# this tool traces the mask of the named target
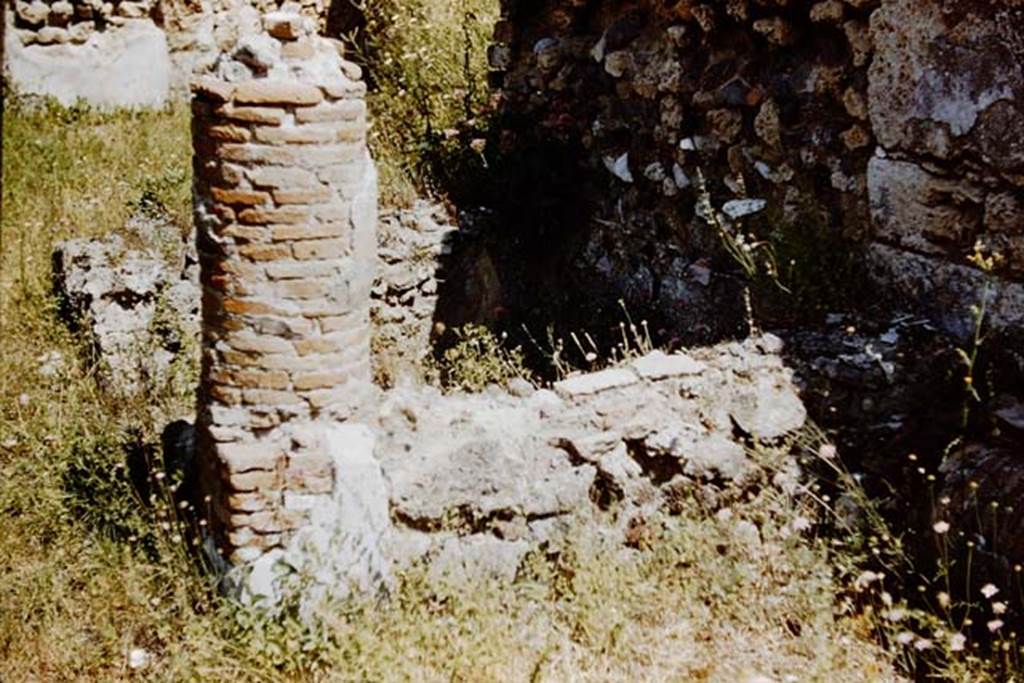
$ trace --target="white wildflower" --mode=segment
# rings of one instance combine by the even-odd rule
[[[995,615],[1001,615],[1005,613],[1007,609],[1007,604],[1001,601],[997,601],[992,603],[992,610]]]
[[[888,621],[895,622],[899,622],[906,618],[907,615],[905,610],[902,608],[895,608],[886,612],[885,617]]]
[[[995,619],[987,622],[986,626],[991,633],[994,633],[999,630],[1003,627],[1004,623],[1001,619]]]
[[[152,660],[152,654],[143,648],[132,648],[128,654],[128,665],[130,669],[135,670],[143,669],[149,666]]]
[[[934,532],[941,535],[947,533],[950,529],[950,524],[945,521],[939,521],[934,524],[932,528]]]
[[[909,631],[904,631],[897,634],[895,639],[898,644],[906,646],[910,644],[914,641],[916,637],[914,633]]]
[[[866,570],[859,575],[855,581],[854,584],[857,589],[862,590],[867,587],[872,583],[880,579],[879,575],[872,571]]]
[[[950,651],[955,652],[959,652],[965,650],[967,639],[962,633],[955,633],[950,637],[949,646]]]
[[[990,599],[1000,591],[993,583],[988,583],[981,588],[980,591],[985,598]]]
[[[914,648],[919,651],[924,651],[930,649],[933,645],[931,640],[923,638],[917,640],[914,644]]]

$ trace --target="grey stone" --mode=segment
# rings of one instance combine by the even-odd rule
[[[683,472],[690,476],[710,480],[718,478],[732,483],[743,484],[757,468],[747,455],[743,447],[721,434],[717,434],[708,438],[688,443],[681,453],[681,459],[684,463]]]
[[[521,398],[530,396],[534,393],[535,387],[527,380],[521,377],[516,377],[508,381],[507,388],[510,394]]]
[[[1024,120],[1018,104],[1024,100],[1024,68],[1011,47],[1024,28],[1024,16],[1017,12],[966,13],[952,18],[941,0],[884,0],[871,19],[871,37],[875,50],[869,73],[869,109],[873,128],[881,144],[890,150],[901,150],[912,154],[929,153],[939,158],[952,158],[959,148],[973,147],[987,153],[998,167],[1009,169],[1024,163]],[[988,143],[985,132],[994,111],[1005,105],[1018,113],[1006,118],[998,133],[999,146]]]
[[[763,211],[767,204],[766,200],[760,199],[738,199],[728,201],[723,205],[722,210],[725,215],[734,220]]]
[[[468,514],[474,519],[484,519],[499,513],[515,513],[529,518],[567,512],[586,504],[595,472],[592,466],[574,467],[560,450],[542,447],[519,451],[493,439],[482,439],[428,452],[412,453],[402,462],[389,464],[394,509],[401,516],[418,524],[438,524],[452,515]]]
[[[739,386],[731,398],[729,410],[731,416],[738,426],[756,439],[770,441],[801,428],[806,421],[807,415],[806,409],[791,384],[775,377],[759,376],[752,385]]]
[[[51,26],[47,26],[40,29],[36,35],[36,41],[40,46],[59,45],[69,42],[70,38],[67,30],[61,27]]]
[[[969,338],[973,330],[973,317],[970,308],[982,300],[987,281],[991,287],[987,312],[987,322],[994,328],[1008,329],[1024,325],[1024,284],[987,276],[979,270],[964,265],[950,263],[942,258],[911,253],[880,244],[872,244],[866,251],[866,261],[872,278],[889,286],[899,297],[926,312],[941,330],[961,340]]]
[[[46,23],[50,10],[49,5],[39,0],[35,0],[31,3],[23,2],[17,2],[15,5],[15,12],[18,19],[27,25],[33,27],[39,27]]]
[[[622,434],[615,431],[605,431],[599,433],[570,439],[560,440],[560,445],[571,450],[575,456],[592,463],[598,462],[602,456],[616,448],[622,441]]]
[[[281,43],[269,36],[260,34],[247,36],[240,39],[234,53],[234,59],[240,61],[257,73],[264,74],[281,59]]]
[[[684,354],[680,353],[669,355],[663,352],[656,350],[632,362],[632,366],[644,379],[657,380],[685,375],[693,375],[701,373],[707,366]]]
[[[449,539],[431,563],[428,575],[429,580],[435,583],[448,584],[463,584],[475,581],[490,579],[509,581],[514,579],[522,561],[531,548],[531,544],[526,541],[504,541],[488,535],[475,535],[470,537]]]
[[[190,341],[199,338],[199,286],[184,267],[184,245],[175,227],[167,223],[141,228],[146,223],[137,221],[128,226],[130,231],[149,230],[151,235],[139,238],[153,247],[150,251],[129,250],[118,235],[95,241],[79,239],[57,244],[53,257],[55,287],[70,323],[82,326],[98,356],[101,383],[115,395],[130,395],[167,380],[178,352],[195,347]],[[164,245],[173,255],[159,253]]]
[[[569,399],[583,397],[618,388],[627,387],[639,381],[637,375],[628,369],[620,368],[612,368],[597,372],[570,377],[554,384],[555,391],[561,396]]]
[[[95,28],[92,22],[81,22],[73,25],[68,29],[69,38],[72,43],[79,44],[85,43],[95,32]]]
[[[870,206],[877,239],[892,245],[923,253],[943,254],[963,243],[966,235],[973,235],[979,230],[985,192],[966,181],[941,178],[926,171],[917,164],[875,156],[869,163],[867,176]]]
[[[649,453],[662,456],[669,456],[680,460],[682,473],[708,481],[717,480],[740,484],[744,483],[755,469],[754,463],[748,458],[744,449],[725,435],[718,433],[708,433],[700,427],[689,425],[676,425],[661,429],[645,439],[644,444]]]
[[[600,457],[598,463],[598,468],[601,473],[607,476],[618,486],[624,489],[628,487],[631,481],[643,475],[643,469],[629,454],[626,445],[620,442],[612,451]]]
[[[995,411],[994,415],[1003,427],[1017,433],[1024,434],[1024,403],[1015,401],[1010,404]]]

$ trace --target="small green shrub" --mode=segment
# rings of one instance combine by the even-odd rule
[[[382,199],[385,204],[400,205],[408,203],[420,192],[439,191],[440,187],[430,176],[431,160],[454,140],[465,138],[459,131],[474,127],[488,102],[486,51],[494,24],[499,17],[499,3],[495,0],[467,0],[457,3],[443,3],[430,0],[364,0],[357,5],[363,15],[364,26],[343,37],[356,61],[364,67],[370,88],[369,105],[376,125],[372,131],[370,141],[380,170]]]
[[[528,379],[531,375],[524,362],[524,355],[520,347],[507,348],[504,335],[500,338],[487,328],[479,325],[467,325],[454,331],[455,343],[444,351],[437,363],[438,376],[443,387],[450,389],[458,389],[474,392],[483,390],[489,383],[503,385],[513,378],[519,377]]]
[[[111,538],[123,540],[134,539],[147,533],[148,521],[143,513],[143,503],[133,478],[124,443],[116,432],[105,431],[92,436],[84,437],[69,444],[63,480],[63,486],[67,496],[67,506],[71,515]]]

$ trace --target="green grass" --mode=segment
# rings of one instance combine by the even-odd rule
[[[377,124],[371,131],[370,138],[380,174],[382,200],[392,207],[407,204],[424,192],[443,193],[443,189],[426,171],[442,154],[450,156],[452,144],[469,145],[468,131],[480,124],[490,96],[486,81],[486,51],[500,9],[497,0],[465,0],[457,3],[432,0],[377,0],[364,3],[366,22],[364,29],[347,37],[353,59],[363,65],[371,85],[368,104]]]
[[[3,170],[4,196],[0,359],[0,545],[0,680],[118,680],[142,676],[156,680],[277,680],[283,677],[340,680],[739,680],[754,673],[827,681],[885,680],[887,657],[864,637],[859,620],[832,617],[834,588],[823,548],[786,532],[787,506],[765,495],[734,510],[737,519],[750,519],[762,529],[762,552],[751,553],[735,540],[732,529],[688,504],[685,513],[654,533],[648,548],[625,553],[585,537],[558,558],[536,557],[520,581],[504,586],[481,583],[456,590],[428,587],[415,571],[402,580],[397,594],[385,605],[345,605],[319,630],[265,618],[215,596],[206,577],[189,565],[165,506],[150,504],[131,482],[128,448],[154,453],[162,425],[191,411],[187,392],[155,392],[126,404],[98,391],[82,342],[59,323],[49,284],[49,254],[56,240],[116,232],[142,199],[161,203],[186,228],[189,146],[186,115],[181,111],[103,115],[81,111],[12,111],[5,116]],[[127,668],[127,653],[136,647],[152,653],[155,661],[141,673]],[[42,354],[60,351],[62,368],[54,377],[39,374]]]

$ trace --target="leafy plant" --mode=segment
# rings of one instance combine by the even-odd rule
[[[469,391],[481,391],[491,383],[503,385],[515,377],[529,378],[531,374],[525,365],[523,352],[520,347],[506,348],[504,335],[500,338],[487,328],[479,325],[467,325],[454,331],[455,343],[443,352],[437,364],[440,381],[445,388]]]

